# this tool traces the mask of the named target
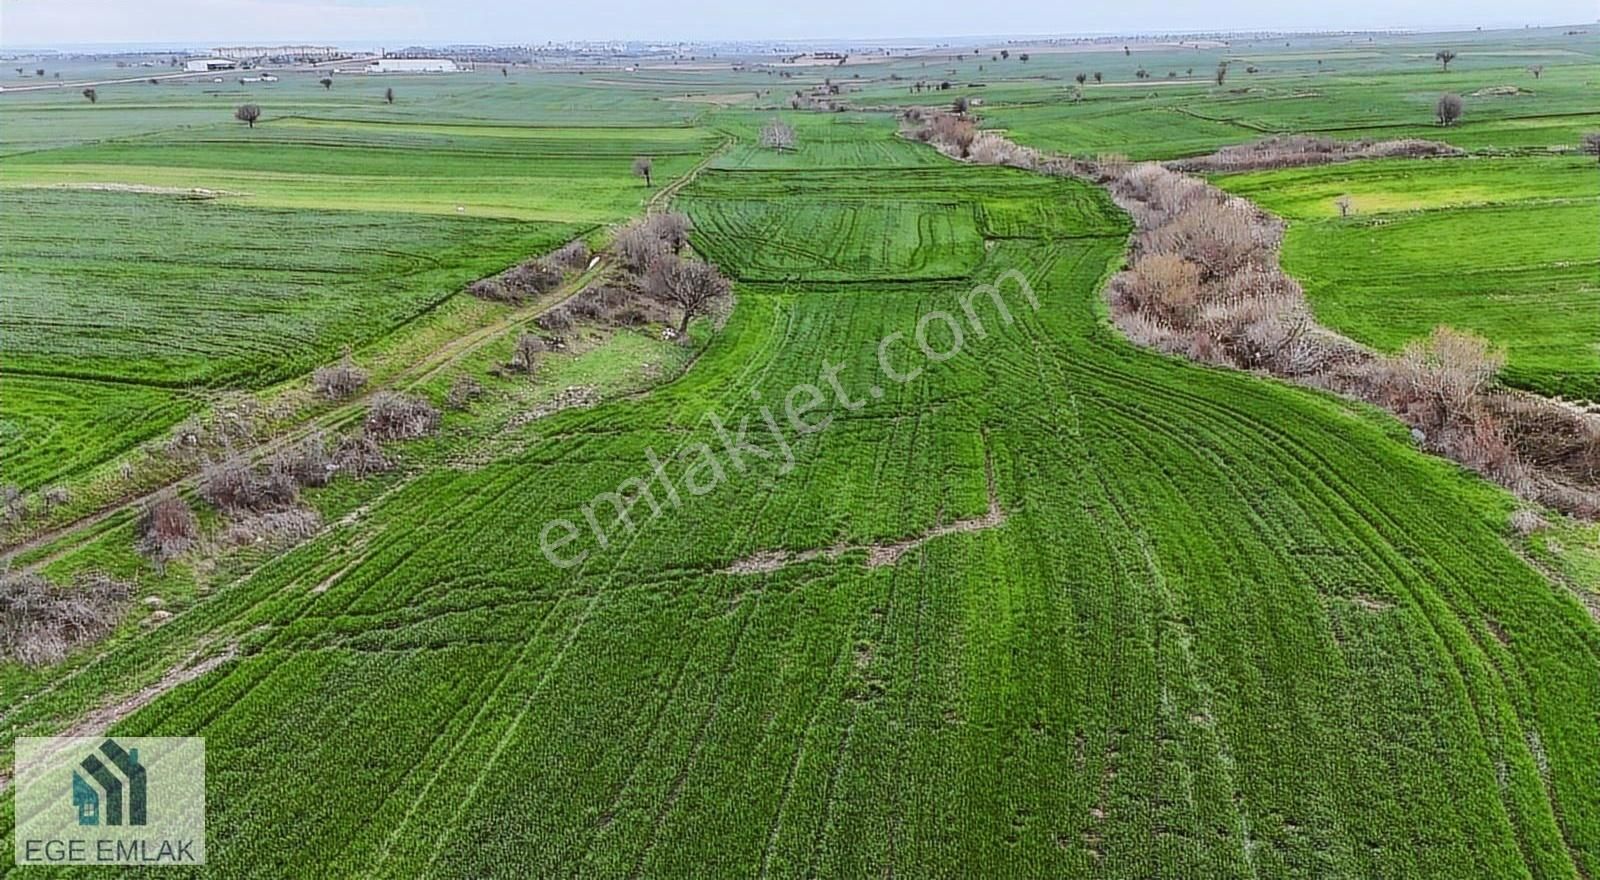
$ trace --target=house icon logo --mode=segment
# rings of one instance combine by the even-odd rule
[[[138,749],[124,750],[115,740],[107,739],[93,752],[83,759],[72,772],[71,798],[79,826],[119,826],[124,824],[142,826],[147,824],[147,790],[146,771],[139,761]],[[126,815],[124,811],[125,793],[127,806]]]

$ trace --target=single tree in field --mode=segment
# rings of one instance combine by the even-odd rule
[[[507,68],[503,67],[499,69],[503,77],[507,77],[508,73]]]
[[[999,56],[1003,59],[1009,59],[1010,53],[1008,49],[1002,49]]]
[[[1226,62],[1218,63],[1215,74],[1215,82],[1219,87],[1224,84],[1228,70]]]
[[[1543,65],[1535,65],[1528,68],[1529,71],[1537,81],[1539,79],[1543,71]]]
[[[793,127],[779,119],[773,118],[764,125],[760,132],[760,142],[763,147],[780,151],[794,149],[796,141],[796,136]]]
[[[1129,46],[1126,45],[1123,47],[1125,56],[1131,56],[1131,50]]]
[[[636,176],[643,178],[647,187],[652,186],[651,177],[653,169],[653,162],[651,158],[646,156],[641,156],[634,159],[632,167],[632,173]]]
[[[1436,118],[1440,125],[1447,126],[1452,125],[1462,117],[1464,109],[1462,98],[1458,95],[1451,93],[1447,93],[1440,96],[1436,104]]]
[[[1336,199],[1335,203],[1340,213],[1340,217],[1348,217],[1353,205],[1352,198],[1348,195],[1343,195]]]
[[[45,69],[40,68],[35,71],[37,77],[43,78],[46,73]]]
[[[967,97],[962,96],[954,99],[952,103],[953,112],[959,115],[963,115],[967,113],[969,108],[969,101]]]
[[[1600,131],[1593,131],[1584,133],[1581,144],[1581,148],[1583,152],[1600,157]]]
[[[1097,71],[1093,73],[1093,78],[1096,83],[1101,83],[1103,80],[1103,74]]]
[[[1020,53],[1018,57],[1021,61],[1025,63],[1030,60],[1030,53]]]
[[[234,115],[236,119],[246,122],[252,128],[260,116],[261,111],[258,105],[251,103],[247,103],[236,108]]]
[[[319,82],[326,90],[330,90],[333,83],[333,80],[329,77],[324,77],[319,80]]]
[[[82,93],[85,98],[92,104],[97,103],[97,91],[93,88],[85,88]]]
[[[159,85],[159,80],[153,77],[148,80],[149,85]]]
[[[673,255],[662,255],[653,260],[646,273],[645,286],[647,293],[668,304],[681,310],[682,316],[677,333],[682,337],[693,317],[706,313],[729,297],[731,284],[713,264],[697,260],[687,260]]]
[[[394,91],[392,87],[386,89],[384,97],[387,104],[394,104]]]
[[[1074,78],[1075,80],[1080,86],[1086,83],[1087,79],[1087,75],[1081,72],[1076,74]]]
[[[1442,66],[1442,71],[1447,72],[1449,63],[1457,57],[1457,53],[1451,50],[1446,49],[1436,52],[1435,59],[1439,61]]]

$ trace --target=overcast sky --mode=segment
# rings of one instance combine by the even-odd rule
[[[1462,29],[1586,23],[1597,19],[1597,0],[1349,0],[1315,3],[1298,0],[1216,0],[1212,3],[1142,0],[1068,5],[1060,0],[809,0],[783,3],[770,0],[297,0],[0,0],[0,48],[100,42],[213,43],[392,41],[530,44],[569,39],[747,39],[875,38],[929,36],[1112,33],[1222,29]]]

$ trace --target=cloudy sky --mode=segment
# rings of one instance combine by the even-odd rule
[[[770,0],[414,0],[0,0],[0,48],[102,42],[228,42],[447,41],[509,44],[574,39],[742,39],[873,38],[927,36],[1112,33],[1218,29],[1364,29],[1368,28],[1463,29],[1594,22],[1600,9],[1594,0],[1345,0],[1335,3],[1285,2],[1281,0],[1216,0],[1206,3],[1171,0],[1119,0],[1113,3],[1073,4],[1043,0],[868,0],[806,0],[781,4]]]

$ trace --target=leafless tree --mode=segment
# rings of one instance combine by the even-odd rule
[[[1533,65],[1528,68],[1529,71],[1537,81],[1540,77],[1544,69],[1543,65]]]
[[[259,106],[252,103],[247,103],[236,108],[234,115],[236,119],[246,122],[252,128],[260,116],[261,112]]]
[[[330,90],[333,83],[332,77],[324,77],[319,80],[319,82],[326,90]]]
[[[393,105],[395,97],[393,88],[391,87],[385,89],[385,100],[387,104]]]
[[[80,574],[70,587],[56,587],[36,572],[18,570],[0,572],[0,659],[17,661],[25,665],[36,666],[59,661],[74,647],[102,637],[111,631],[120,616],[123,602],[132,592],[131,586],[99,572]]]
[[[693,227],[692,219],[682,212],[671,211],[652,214],[643,220],[645,228],[674,253],[679,253],[688,242],[688,236]]]
[[[646,270],[653,259],[667,250],[665,244],[647,226],[643,220],[630,223],[618,231],[612,241],[611,248],[629,270],[641,273]]]
[[[1340,213],[1340,217],[1348,217],[1352,207],[1352,198],[1348,195],[1342,195],[1334,201]]]
[[[632,167],[632,173],[636,176],[643,178],[647,187],[652,186],[651,177],[653,169],[653,160],[649,157],[645,156],[641,156],[634,159]]]
[[[1442,71],[1447,72],[1449,64],[1457,57],[1457,53],[1451,50],[1444,49],[1437,51],[1434,58],[1442,64]]]
[[[767,148],[781,151],[794,149],[796,141],[796,135],[792,126],[778,118],[773,118],[763,125],[759,135],[760,144]]]
[[[1097,84],[1103,82],[1103,76],[1102,72],[1097,71],[1092,74],[1094,80]]]
[[[723,276],[715,265],[706,262],[665,255],[652,262],[647,272],[645,286],[647,293],[681,310],[682,316],[677,332],[682,337],[694,316],[706,313],[728,298],[732,287],[729,280]]]
[[[967,113],[970,105],[967,97],[963,96],[954,99],[952,103],[952,111],[959,115],[963,115]]]
[[[1218,63],[1215,74],[1215,81],[1218,86],[1224,85],[1228,70],[1226,62]]]
[[[97,103],[97,91],[93,88],[85,88],[82,93],[85,98],[92,104]]]
[[[1462,98],[1458,95],[1451,93],[1447,93],[1440,96],[1436,104],[1436,118],[1440,125],[1447,126],[1452,125],[1462,117],[1464,110]]]
[[[1087,74],[1080,72],[1074,76],[1075,81],[1081,86],[1085,84],[1087,80]]]
[[[384,391],[374,398],[364,423],[365,435],[378,440],[402,440],[413,439],[433,434],[439,429],[440,412],[425,400],[412,396]]]

